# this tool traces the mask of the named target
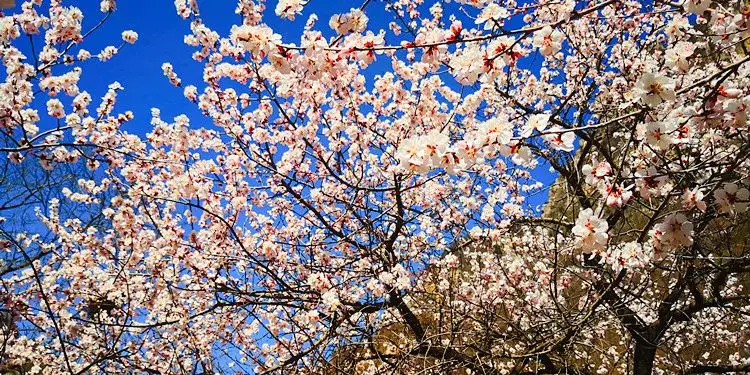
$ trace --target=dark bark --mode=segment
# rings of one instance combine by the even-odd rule
[[[651,375],[652,373],[657,347],[651,343],[641,340],[637,340],[635,344],[633,364],[634,364],[633,371],[633,375]]]

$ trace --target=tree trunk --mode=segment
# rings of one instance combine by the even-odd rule
[[[633,375],[651,375],[652,373],[657,347],[647,342],[641,341],[636,341],[634,352],[634,360]]]

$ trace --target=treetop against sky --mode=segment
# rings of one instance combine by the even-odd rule
[[[750,254],[748,247],[750,70],[750,4],[742,0],[629,1],[625,0],[368,0],[349,2],[271,0],[142,2],[34,0],[3,10],[0,24],[0,220],[0,374],[636,374],[742,373],[750,371]]]

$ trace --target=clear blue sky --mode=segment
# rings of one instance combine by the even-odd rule
[[[136,45],[127,45],[111,60],[105,63],[92,59],[82,64],[83,72],[80,88],[90,92],[96,105],[99,98],[106,92],[107,86],[114,81],[120,82],[126,89],[118,95],[116,111],[132,110],[137,117],[124,130],[142,135],[149,131],[150,107],[161,108],[163,119],[168,120],[181,113],[187,113],[196,126],[209,125],[201,122],[207,120],[182,95],[182,89],[173,87],[163,75],[161,65],[165,62],[171,62],[185,85],[193,84],[202,89],[202,64],[191,59],[191,55],[196,48],[183,44],[183,37],[190,32],[189,22],[177,16],[172,0],[145,1],[141,0],[119,0],[117,10],[104,25],[82,45],[94,55],[107,45],[117,45],[121,42],[120,34],[123,30],[132,29],[140,35]],[[361,1],[337,1],[334,8],[328,0],[312,0],[303,13],[293,21],[282,20],[273,13],[274,1],[269,1],[264,21],[283,37],[285,42],[298,43],[305,22],[311,13],[319,15],[318,28],[330,33],[327,23],[330,15],[361,6]],[[237,2],[228,0],[199,1],[202,18],[207,26],[224,36],[228,35],[231,25],[241,23],[241,18],[233,12]],[[99,10],[99,0],[66,1],[64,5],[75,5],[84,11],[84,31],[90,29],[103,15]],[[386,27],[391,18],[384,10],[382,2],[375,0],[368,7],[368,14],[371,18],[371,25]]]

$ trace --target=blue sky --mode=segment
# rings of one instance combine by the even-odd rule
[[[148,133],[151,107],[161,108],[163,119],[168,120],[181,113],[187,114],[196,126],[210,125],[201,122],[207,120],[182,96],[182,89],[173,87],[163,75],[161,65],[165,62],[171,62],[185,85],[193,84],[202,89],[202,64],[193,60],[190,56],[196,49],[183,43],[183,37],[190,32],[189,21],[183,19],[176,14],[173,2],[169,0],[150,1],[130,0],[117,2],[117,10],[104,25],[82,45],[94,55],[107,45],[120,45],[120,33],[130,28],[139,34],[139,41],[134,45],[127,45],[111,60],[105,63],[93,59],[81,64],[83,71],[80,87],[91,93],[95,103],[106,91],[108,85],[117,80],[126,90],[118,95],[117,112],[132,110],[137,118],[126,126],[127,131],[139,134]],[[293,21],[282,20],[273,13],[274,1],[269,2],[264,21],[282,36],[285,42],[298,43],[306,20],[311,13],[319,15],[318,28],[330,32],[327,25],[330,15],[361,6],[360,2],[338,2],[335,8],[330,7],[328,1],[314,1],[305,8],[304,13]],[[233,12],[237,2],[228,0],[199,1],[202,20],[211,28],[224,36],[228,36],[231,25],[241,23],[241,18]],[[78,2],[63,2],[81,8],[84,14],[84,31],[90,29],[103,15],[99,10],[99,0],[86,0]],[[385,21],[387,16],[381,1],[373,1],[368,8],[368,14],[375,24]],[[386,28],[387,21],[381,25]]]

